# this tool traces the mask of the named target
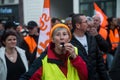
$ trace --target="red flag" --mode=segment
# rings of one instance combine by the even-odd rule
[[[98,6],[94,1],[94,3],[95,15],[99,15],[101,19],[101,27],[105,28],[108,23],[107,21],[107,17],[104,13]]]
[[[42,13],[42,16],[40,18],[40,31],[38,43],[37,56],[38,58],[40,55],[45,49],[50,41],[50,35],[49,37],[51,27],[50,14],[50,0],[44,0],[44,5]]]

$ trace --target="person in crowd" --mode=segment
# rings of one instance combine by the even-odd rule
[[[72,17],[74,14],[75,13],[70,13],[72,14],[69,14],[67,18],[65,19],[65,23],[70,29],[72,34],[73,32],[72,21]]]
[[[100,25],[101,22],[100,15],[95,15],[92,17],[94,22],[94,26],[97,30],[97,31],[104,39],[105,41],[107,38],[108,34],[107,30]]]
[[[3,46],[0,48],[0,80],[18,80],[21,75],[25,73],[28,69],[28,63],[25,55],[25,51],[20,48],[16,46],[17,42],[17,37],[16,33],[10,30],[7,30],[7,32],[6,30],[2,36],[1,41]]]
[[[51,27],[52,27],[56,24],[61,23],[61,20],[59,18],[53,17],[51,20]]]
[[[21,33],[22,27],[23,26],[19,24],[18,26],[17,24],[16,31],[20,33]]]
[[[46,50],[42,53],[40,57],[35,60],[35,61],[31,66],[28,72],[22,76],[19,80],[88,80],[88,73],[86,64],[80,56],[78,56],[77,49],[78,48],[74,47],[71,43],[68,42],[71,40],[71,34],[70,30],[67,25],[63,24],[59,23],[61,24],[55,24],[57,25],[53,26],[50,33],[51,41]]]
[[[11,30],[15,31],[17,25],[12,21],[7,21],[4,26],[5,26],[5,30]]]
[[[1,37],[5,29],[4,28],[4,23],[3,25],[2,21],[0,21],[0,39],[1,41]],[[0,48],[2,45],[0,41],[0,43]]]
[[[75,13],[71,13],[67,16],[72,18],[73,15],[75,15]]]
[[[100,27],[100,21],[101,23],[100,18],[98,15],[95,15],[93,18],[89,17],[87,17],[88,28],[87,31],[88,33],[95,37],[97,43],[100,50],[103,54],[103,56],[104,62],[106,66],[106,70],[107,68],[108,70],[106,61],[107,57],[107,54],[106,54],[108,51],[109,44],[108,43],[106,39],[107,39],[107,34],[108,36],[107,31],[107,30],[103,28]]]
[[[29,21],[27,25],[29,32],[29,36],[28,34],[25,38],[24,36],[24,39],[21,43],[20,47],[26,51],[26,56],[29,63],[29,65],[33,63],[32,62],[36,59],[37,47],[38,39],[39,35],[37,35],[38,33],[38,26],[36,22],[34,21]]]
[[[87,17],[88,28],[87,30],[89,34],[90,34],[95,37],[96,41],[99,47],[99,48],[102,52],[107,52],[108,51],[108,47],[109,45],[108,45],[108,42],[105,40],[107,38],[107,36],[106,37],[103,36],[104,34],[107,35],[107,31],[104,29],[103,28],[99,27],[100,26],[100,17],[99,16],[94,16],[94,19],[93,18]],[[97,28],[97,21],[99,21],[98,25],[99,24]],[[99,19],[96,21],[95,19],[95,17]],[[103,34],[103,33],[105,33]],[[95,21],[94,20],[95,20]],[[88,29],[89,29],[89,30]]]
[[[107,27],[108,35],[107,40],[109,44],[109,45],[108,49],[109,47],[108,52],[109,55],[107,55],[109,59],[107,60],[109,61],[107,61],[109,65],[108,66],[109,70],[111,67],[111,66],[115,53],[117,46],[118,48],[118,44],[120,41],[120,37],[118,28],[117,23],[117,19],[113,17],[109,17],[108,19],[108,23]]]
[[[108,34],[109,32],[108,40],[110,44],[110,50],[109,48],[110,51],[109,52],[114,55],[115,52],[119,42],[120,42],[119,37],[120,39],[119,34],[119,32],[117,26],[117,19],[113,17],[109,17],[111,18],[108,18],[108,27],[107,25],[108,29]]]
[[[72,25],[72,18],[71,17],[67,17],[65,20],[65,23],[70,29],[72,33],[73,28]]]
[[[109,77],[105,68],[104,62],[103,61],[102,54],[101,54],[95,38],[95,37],[87,33],[87,31],[88,25],[86,16],[83,14],[75,14],[72,18],[72,25],[74,30],[72,38],[71,43],[78,48],[78,53],[79,53],[78,55],[82,57],[86,63],[88,68],[88,80],[109,80]]]
[[[18,38],[17,36],[17,39],[19,41],[18,45],[20,48],[21,42],[22,42],[24,38],[21,32],[22,28],[22,26],[20,25],[16,25],[15,30],[17,34]]]
[[[20,45],[23,40],[23,36],[22,38],[21,32],[20,34],[17,30],[16,32],[17,25],[18,26],[15,22],[11,21],[7,21],[5,24],[5,30],[12,30],[17,33],[17,38],[18,42],[17,40],[17,46],[21,47],[20,46]]]
[[[112,64],[111,68],[109,74],[110,72],[110,76],[112,80],[120,80],[120,74],[119,76],[120,72],[120,42],[116,50],[114,58]]]
[[[22,26],[22,30],[20,31],[23,37],[27,37],[25,36],[29,35],[29,32],[26,25],[25,24]]]
[[[0,37],[2,35],[5,29],[4,28],[4,23],[3,25],[2,21],[0,21]]]

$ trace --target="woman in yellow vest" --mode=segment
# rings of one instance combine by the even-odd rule
[[[32,65],[28,72],[21,77],[20,80],[87,80],[88,78],[88,73],[87,69],[86,64],[81,57],[77,55],[78,53],[77,48],[75,47],[70,43],[69,42],[71,39],[71,33],[68,27],[69,26],[67,26],[63,24],[56,24],[51,30],[50,34],[51,40],[50,44],[49,45],[45,51],[43,52],[39,58],[35,60],[35,61]]]

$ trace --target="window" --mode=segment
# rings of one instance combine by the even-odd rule
[[[19,2],[19,0],[4,0],[4,4],[18,4]]]
[[[14,3],[16,1],[14,0],[8,0],[10,4],[11,3]]]
[[[79,12],[86,15],[87,16],[93,16],[94,14],[94,9],[93,2],[95,1],[97,4],[104,12],[108,17],[114,16],[115,18],[116,14],[116,0],[80,0],[79,3],[80,1]]]
[[[0,0],[0,3],[1,5],[4,4],[4,0]]]
[[[89,5],[87,4],[81,4],[80,11],[81,15],[83,13],[87,15],[88,15],[87,12],[88,14],[88,9]]]

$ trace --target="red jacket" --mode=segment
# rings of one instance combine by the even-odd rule
[[[67,60],[69,55],[68,54],[68,53],[60,55],[58,56],[60,57],[56,57],[59,55],[56,55],[53,51],[53,49],[49,46],[47,50],[46,56],[47,54],[48,58],[48,62],[51,62],[57,64],[61,70],[64,74],[66,77],[67,75]],[[74,60],[70,60],[72,65],[77,69],[79,77],[80,77],[80,80],[87,80],[88,78],[88,72],[86,64],[80,56],[77,56]],[[42,67],[43,69],[42,65],[40,66],[39,66],[40,67],[33,72],[31,69],[27,72],[29,73],[27,73],[21,78],[25,78],[27,74],[28,77],[28,75],[32,77],[29,78],[29,80],[41,80],[42,74]],[[37,66],[37,64],[34,65],[34,67],[32,64],[33,67],[31,68],[35,67],[35,65]],[[30,71],[34,73],[32,75],[30,72]],[[21,79],[19,80],[23,80],[25,79]]]

